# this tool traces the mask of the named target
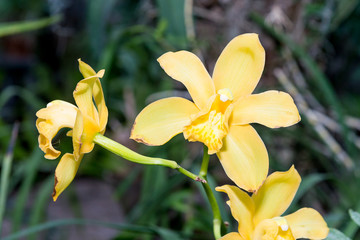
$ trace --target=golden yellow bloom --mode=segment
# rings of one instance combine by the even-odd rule
[[[77,85],[73,93],[75,101],[78,107],[65,101],[57,100],[50,102],[46,108],[41,109],[36,113],[37,119],[36,124],[39,134],[39,146],[45,154],[45,158],[50,159],[56,159],[61,153],[52,146],[52,140],[61,128],[69,128],[73,129],[66,134],[72,136],[73,148],[73,154],[67,153],[63,155],[55,171],[55,180],[53,196],[54,202],[72,181],[75,176],[82,158],[84,154],[90,152],[94,148],[93,138],[98,133],[104,134],[108,116],[108,111],[105,104],[103,92],[99,78],[104,76],[104,69],[97,73],[88,65],[79,59],[79,68],[84,78]]]
[[[303,208],[287,216],[280,217],[290,205],[295,195],[301,181],[300,175],[293,166],[286,172],[275,172],[269,176],[259,190],[250,197],[247,193],[235,186],[226,185],[216,188],[216,190],[227,193],[229,197],[228,205],[229,205],[233,216],[238,222],[238,233],[234,232],[228,234],[221,238],[223,240],[294,240],[299,238],[320,239],[326,238],[329,230],[326,223],[320,214],[315,210],[311,208]]]
[[[259,94],[251,94],[256,86],[262,74],[265,61],[265,52],[256,34],[243,34],[233,39],[225,48],[216,63],[212,79],[197,56],[187,51],[167,52],[157,60],[168,75],[184,84],[189,92],[194,102],[189,101],[183,98],[173,97],[159,100],[146,107],[136,118],[131,135],[131,139],[150,145],[162,145],[182,131],[186,140],[203,142],[208,148],[208,154],[217,153],[221,163],[228,176],[240,187],[248,191],[256,191],[266,178],[268,171],[268,156],[267,151],[261,139],[249,123],[259,123],[271,128],[291,126],[300,120],[300,116],[291,96],[286,93],[277,91],[269,91]]]

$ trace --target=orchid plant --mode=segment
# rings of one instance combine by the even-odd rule
[[[324,239],[328,233],[328,228],[322,216],[315,209],[305,208],[284,217],[280,216],[290,204],[302,179],[293,166],[288,172],[276,172],[267,177],[269,162],[267,149],[251,123],[257,123],[273,128],[290,126],[300,121],[300,116],[292,98],[289,94],[277,91],[268,91],[258,94],[252,94],[262,74],[265,63],[265,53],[257,34],[244,34],[236,37],[225,47],[216,64],[211,78],[198,57],[189,51],[169,52],[162,55],[158,60],[160,65],[169,76],[185,85],[193,101],[184,98],[172,97],[155,101],[141,111],[135,121],[130,138],[142,143],[155,146],[162,145],[179,133],[183,133],[185,139],[191,142],[197,141],[204,143],[204,155],[199,174],[192,173],[171,160],[141,155],[104,136],[108,115],[100,80],[104,74],[104,70],[96,72],[87,64],[79,60],[79,68],[84,78],[77,85],[73,93],[76,105],[59,100],[52,101],[44,108],[38,111],[36,125],[39,132],[39,146],[47,159],[57,159],[61,153],[53,147],[51,141],[61,128],[71,128],[67,135],[72,137],[73,153],[64,153],[55,171],[55,180],[53,198],[54,202],[74,179],[83,155],[92,151],[95,143],[130,161],[143,164],[169,167],[202,184],[213,211],[213,229],[215,239],[272,240],[305,238]],[[218,205],[213,192],[207,181],[207,171],[209,160],[209,154],[216,154],[227,175],[237,186],[226,185],[215,189],[228,194],[230,207],[232,214],[239,224],[238,231],[224,235],[221,231],[222,220]]]

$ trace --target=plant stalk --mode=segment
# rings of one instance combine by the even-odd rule
[[[220,210],[218,204],[211,188],[207,180],[207,175],[209,160],[209,156],[207,147],[204,144],[204,149],[203,158],[200,171],[199,176],[207,182],[202,182],[202,185],[204,189],[212,209],[213,215],[213,230],[215,238],[216,239],[220,239],[221,237],[221,228],[222,220]]]
[[[205,180],[196,175],[180,166],[177,162],[170,160],[159,158],[155,158],[141,155],[133,151],[117,142],[110,139],[100,134],[96,134],[93,140],[94,142],[99,145],[113,153],[129,161],[141,164],[150,165],[155,165],[168,167],[174,169],[188,177],[196,181],[205,182]]]

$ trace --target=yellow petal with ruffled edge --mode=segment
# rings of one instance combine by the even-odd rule
[[[102,78],[104,74],[104,70],[101,70],[97,73],[87,64],[79,59],[78,58],[79,65],[79,69],[85,79],[84,79],[87,84],[89,84],[92,89],[92,92],[93,96],[99,115],[100,133],[104,135],[104,133],[108,118],[108,110],[106,106],[102,87],[99,78]],[[94,77],[96,78],[91,78]]]
[[[255,210],[255,206],[252,200],[249,195],[237,187],[235,186],[226,185],[214,188],[218,191],[224,192],[228,195],[229,199],[228,204],[231,210],[232,216],[237,220],[238,224],[238,231],[243,238],[244,239],[251,239],[252,233],[254,228],[253,221],[253,217]]]
[[[215,94],[214,84],[210,76],[202,63],[198,57],[194,54],[190,52],[186,51],[180,51],[176,52],[168,52],[159,57],[158,60],[161,66],[168,75],[174,79],[183,83],[189,92],[195,104],[201,109],[205,108],[208,100],[211,96]]]
[[[254,221],[255,225],[265,219],[269,219],[280,216],[290,205],[296,193],[298,188],[301,181],[301,178],[296,169],[292,166],[288,171],[284,172],[276,172],[270,175],[266,180],[263,185],[256,194],[252,195],[256,208],[256,213],[255,211]]]
[[[77,85],[75,90],[73,94],[76,102],[79,107],[80,112],[82,117],[82,132],[79,145],[73,141],[75,158],[77,159],[78,154],[83,154],[92,151],[94,146],[93,139],[96,134],[99,133],[103,134],[105,130],[106,122],[107,124],[108,111],[106,107],[102,90],[100,83],[98,78],[103,76],[104,71],[99,71],[96,75],[86,78],[80,81]],[[93,102],[93,97],[96,105],[96,107]],[[74,127],[74,132],[76,127],[81,126],[79,125]],[[102,111],[99,114],[98,110]],[[80,146],[80,149],[76,149],[79,147]]]
[[[311,208],[303,208],[291,214],[284,217],[287,221],[292,231],[294,236],[296,239],[300,238],[313,239],[324,239],[328,236],[329,229],[326,223],[321,215],[315,210]]]
[[[56,150],[52,145],[52,140],[61,128],[73,128],[75,121],[77,111],[77,107],[67,102],[59,100],[55,100],[47,104],[47,107],[39,110],[36,114],[38,118],[36,122],[36,126],[38,130],[39,134],[39,146],[41,150],[45,153],[45,158],[50,159],[56,159],[60,155],[60,151]]]
[[[96,105],[99,115],[99,120],[100,134],[104,134],[106,127],[108,119],[108,110],[106,106],[104,96],[102,87],[99,79],[97,78],[94,83],[93,88],[93,95],[94,101]]]
[[[201,110],[200,112],[191,116],[191,122],[189,125],[185,126],[183,130],[184,138],[191,142],[199,141],[203,143],[207,146],[208,150],[208,154],[213,154],[218,152],[222,148],[223,144],[222,140],[228,132],[228,121],[231,115],[232,110],[232,106],[231,101],[227,101],[223,102],[221,99],[221,95],[217,94],[209,98],[208,103],[206,108]]]
[[[265,146],[258,134],[250,125],[238,126],[231,125],[229,128],[229,132],[223,141],[223,146],[217,154],[224,169],[228,177],[239,187],[249,192],[255,192],[263,183],[268,173],[268,164],[269,166],[268,154]]]
[[[95,123],[99,125],[99,115],[98,111],[96,107],[93,103],[93,91],[94,85],[98,78],[103,76],[104,74],[104,70],[101,70],[95,75],[84,79],[79,82],[76,87],[73,93],[73,97],[74,97],[76,103],[83,115],[87,115],[89,118],[93,119]],[[98,96],[98,100],[100,98],[104,99],[103,95],[99,97]]]
[[[56,168],[55,173],[55,181],[53,195],[53,200],[56,201],[59,195],[67,188],[74,178],[76,174],[81,161],[82,155],[81,156],[78,161],[76,161],[73,154],[65,153],[67,154],[64,154]]]
[[[91,80],[90,83],[80,81],[77,85],[76,89],[74,92],[74,97],[76,102],[79,107],[79,111],[80,115],[77,117],[77,121],[80,121],[79,116],[81,116],[82,125],[76,124],[73,130],[73,136],[74,152],[77,157],[77,150],[75,145],[75,141],[79,141],[79,154],[83,153],[87,153],[92,150],[94,145],[92,141],[95,135],[100,132],[99,119],[99,115],[93,103],[92,94],[92,85],[88,85],[94,83]],[[80,130],[81,134],[80,139],[74,137],[74,133],[75,131],[79,132]],[[79,127],[81,126],[81,130]]]
[[[248,240],[243,238],[242,238],[240,234],[235,232],[230,232],[232,233],[229,233],[220,238],[220,240]]]
[[[190,123],[190,116],[199,112],[199,110],[194,103],[183,98],[175,97],[158,100],[152,103],[143,109],[136,118],[132,129],[130,138],[138,142],[141,142],[148,145],[153,145],[155,146],[164,144],[174,136],[182,132],[184,127]]]
[[[216,90],[227,88],[231,90],[235,101],[240,97],[251,94],[255,88],[263,72],[265,61],[265,52],[260,42],[257,34],[250,33],[240,35],[231,40],[225,48],[217,61],[214,69],[213,78]]]
[[[258,123],[266,126],[272,128],[285,127],[290,126],[300,121],[301,118],[292,98],[290,95],[284,92],[274,91],[268,91],[263,93],[250,95],[241,98],[234,104],[233,115],[231,124],[240,125],[248,124],[253,123]]]

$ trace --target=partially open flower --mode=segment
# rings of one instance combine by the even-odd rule
[[[329,230],[326,223],[320,214],[315,210],[311,208],[303,208],[291,214],[281,217],[281,216],[290,205],[296,193],[301,181],[300,176],[294,167],[286,172],[275,172],[269,176],[259,190],[250,197],[247,193],[235,186],[226,185],[216,188],[216,190],[227,193],[229,197],[228,205],[229,205],[233,216],[238,222],[238,232],[233,232],[226,235],[221,238],[223,240],[293,240],[301,238],[316,239],[323,239],[327,237]]]
[[[248,191],[255,192],[262,184],[268,173],[268,153],[260,137],[250,123],[258,123],[273,128],[290,126],[300,121],[300,116],[292,98],[289,94],[277,91],[269,91],[258,94],[251,94],[255,88],[262,74],[265,62],[265,52],[260,42],[257,34],[244,34],[234,38],[225,48],[216,63],[212,78],[208,73],[197,56],[187,51],[169,52],[162,55],[158,60],[161,66],[170,77],[183,83],[191,95],[193,102],[179,97],[165,98],[152,103],[141,111],[135,121],[131,135],[131,139],[150,145],[162,145],[168,141],[174,136],[182,132],[185,138],[190,141],[198,141],[204,143],[208,148],[208,154],[217,154],[226,173],[238,186]]]
[[[99,78],[103,77],[105,70],[101,70],[97,73],[88,65],[79,59],[79,68],[84,78],[77,85],[73,95],[77,106],[61,100],[56,100],[49,103],[46,108],[41,109],[36,113],[37,119],[36,124],[39,134],[39,146],[45,154],[45,158],[50,159],[56,159],[61,153],[52,146],[52,140],[61,128],[68,128],[73,129],[66,134],[72,136],[73,148],[74,150],[72,154],[68,153],[64,154],[57,167],[55,173],[55,180],[53,196],[54,202],[72,181],[75,176],[82,158],[84,154],[90,152],[94,148],[93,138],[97,133],[104,134],[108,117],[108,111],[105,102],[103,92]]]

